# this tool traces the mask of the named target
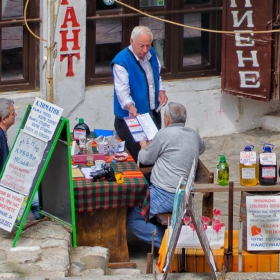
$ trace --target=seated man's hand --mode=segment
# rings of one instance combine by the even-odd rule
[[[149,145],[150,141],[147,141],[145,136],[139,143],[141,147],[141,150],[144,149]]]

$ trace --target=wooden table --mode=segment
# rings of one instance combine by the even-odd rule
[[[229,192],[229,185],[225,186],[221,186],[216,183],[213,183],[209,184],[195,184],[194,187],[194,192],[199,192],[207,194],[211,194],[207,196],[204,195],[203,200],[202,211],[203,215],[211,217],[213,209],[213,205],[214,193],[219,192]],[[280,183],[279,181],[276,185],[266,186],[261,185],[251,186],[243,186],[238,182],[233,182],[233,191],[236,192],[236,191],[241,192],[270,192],[280,191]]]
[[[130,262],[126,236],[126,217],[127,207],[138,205],[142,207],[142,215],[147,219],[149,215],[150,195],[148,184],[142,174],[130,156],[126,162],[111,163],[114,171],[122,171],[124,175],[124,183],[119,185],[115,182],[108,182],[105,178],[99,179],[95,182],[82,178],[76,178],[73,180],[75,201],[76,222],[77,236],[77,246],[101,246],[110,249],[110,254],[109,263],[125,263]]]

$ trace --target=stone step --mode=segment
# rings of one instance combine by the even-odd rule
[[[267,129],[273,131],[280,131],[280,112],[275,112],[277,113],[266,115],[264,115],[261,119],[262,127],[263,129]]]

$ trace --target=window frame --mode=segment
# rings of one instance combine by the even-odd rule
[[[3,27],[7,28],[12,27],[18,26],[23,27],[23,39],[22,70],[22,78],[18,79],[12,79],[0,81],[0,91],[9,91],[28,90],[39,89],[39,58],[40,48],[39,40],[32,35],[25,26],[24,17],[19,17],[6,20],[0,19],[0,34]],[[30,28],[33,32],[39,36],[40,32],[40,27],[41,19],[39,18],[40,14],[40,0],[36,0],[29,4],[27,10],[27,22]],[[2,52],[0,52],[0,58],[2,62]],[[26,2],[27,1],[23,0],[23,8]],[[0,68],[0,73],[2,76],[2,68]],[[0,4],[0,10],[3,8]],[[1,47],[1,40],[0,45]]]
[[[195,65],[182,67],[183,49],[183,27],[171,24],[165,23],[165,38],[173,38],[170,40],[164,40],[164,58],[165,64],[162,68],[161,75],[163,79],[180,79],[207,76],[216,76],[221,74],[221,60],[222,38],[221,34],[215,33],[209,33],[210,42],[209,49],[210,55],[209,57],[210,63],[206,65]],[[87,36],[86,51],[87,55],[86,66],[86,85],[109,84],[113,83],[112,75],[107,72],[95,74],[95,59],[94,55],[96,51],[95,34],[96,21],[103,19],[122,19],[122,33],[121,50],[128,46],[131,32],[133,28],[139,24],[139,19],[142,15],[124,6],[120,9],[110,10],[101,10],[97,11],[95,7],[98,0],[87,0],[87,34],[94,34],[91,36]],[[162,16],[167,20],[175,22],[184,23],[183,14],[196,13],[210,13],[210,29],[218,30],[222,30],[222,0],[209,0],[208,3],[192,4],[188,5],[184,4],[184,0],[177,1],[165,0],[165,6],[157,7],[147,7],[139,8],[139,0],[123,0],[123,2],[142,11],[154,16]],[[177,53],[177,55],[171,55],[172,52]]]

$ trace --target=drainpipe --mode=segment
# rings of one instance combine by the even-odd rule
[[[47,3],[47,16],[48,14],[47,21],[47,59],[46,64],[47,84],[47,91],[46,95],[47,99],[48,102],[53,103],[53,73],[54,43],[54,0],[48,0]]]

